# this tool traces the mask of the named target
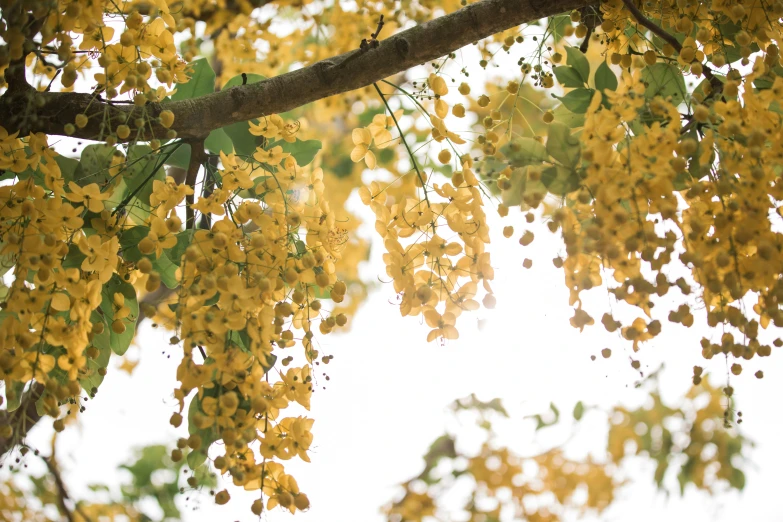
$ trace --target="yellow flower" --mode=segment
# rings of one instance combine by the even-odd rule
[[[111,191],[101,192],[99,187],[96,183],[92,183],[82,188],[77,184],[73,182],[69,182],[69,188],[70,192],[65,194],[66,198],[73,202],[82,204],[90,211],[94,213],[100,213],[104,208],[103,201],[107,200],[111,195]]]
[[[311,462],[306,452],[309,449],[314,436],[310,433],[314,420],[299,416],[296,418],[286,418],[280,421],[279,426],[287,432],[287,437],[290,443],[290,450],[293,455],[296,455],[306,462]]]
[[[373,169],[375,168],[377,163],[374,153],[369,150],[373,137],[369,129],[365,128],[357,128],[352,131],[352,140],[355,146],[350,155],[352,162],[360,162],[363,158],[368,168]]]
[[[257,148],[253,156],[256,161],[273,166],[280,164],[282,160],[290,155],[290,154],[283,151],[281,146],[276,146],[267,151],[261,148]]]
[[[165,221],[156,215],[154,214],[150,216],[150,230],[147,236],[153,243],[157,259],[162,255],[164,249],[168,249],[171,248],[177,244],[177,240],[176,235],[172,233],[167,227]]]
[[[447,312],[442,315],[433,308],[428,308],[423,313],[427,325],[433,328],[428,334],[427,339],[428,343],[438,338],[449,339],[459,339],[459,334],[455,326],[456,317],[453,313]]]
[[[373,117],[372,121],[367,127],[372,135],[375,145],[379,148],[384,148],[390,146],[392,143],[392,136],[387,127],[394,124],[393,118],[384,114],[378,114]],[[396,118],[400,118],[403,113],[402,109],[394,113]]]
[[[261,118],[258,124],[250,122],[250,133],[256,136],[262,136],[268,139],[282,139],[288,142],[292,143],[296,140],[295,136],[298,131],[299,127],[298,123],[292,123],[286,124],[282,118],[278,115],[273,115]]]
[[[95,272],[99,274],[100,281],[104,283],[108,282],[116,268],[118,260],[119,239],[115,236],[106,242],[102,242],[100,236],[96,234],[88,238],[82,235],[80,239],[77,243],[79,250],[86,256],[81,266],[82,270]]]
[[[83,39],[79,46],[79,50],[103,49],[105,43],[111,41],[114,35],[115,30],[111,27],[105,26],[103,27],[96,27],[91,31],[83,33]]]
[[[73,381],[77,379],[79,370],[85,367],[87,363],[86,357],[83,355],[75,356],[67,354],[63,354],[57,358],[57,366],[64,371],[67,372],[69,380]]]

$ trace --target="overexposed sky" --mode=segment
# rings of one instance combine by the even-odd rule
[[[533,423],[518,420],[520,416],[543,412],[553,400],[567,416],[576,401],[609,407],[618,403],[637,406],[645,396],[633,387],[639,376],[629,365],[630,345],[595,325],[581,334],[567,323],[571,313],[561,272],[549,262],[559,248],[558,239],[540,226],[536,241],[524,253],[515,239],[502,238],[500,220],[494,217],[492,248],[498,306],[494,311],[473,313],[488,320],[487,327],[479,332],[473,317],[465,318],[460,339],[443,345],[425,342],[427,327],[414,318],[401,318],[391,301],[394,292],[389,284],[378,287],[359,311],[349,334],[320,337],[321,352],[336,355],[330,365],[316,367],[317,388],[309,415],[316,419],[310,464],[292,461],[286,464],[312,502],[311,510],[293,516],[279,510],[264,515],[267,521],[374,522],[383,520],[378,509],[397,493],[396,484],[420,473],[424,451],[446,426],[455,426],[446,408],[453,400],[475,393],[484,400],[499,396],[517,419],[502,426],[501,439],[526,456],[567,437],[555,429],[551,440],[534,437]],[[132,377],[114,368],[83,416],[81,428],[68,430],[60,437],[59,454],[73,497],[87,494],[86,485],[93,482],[118,483],[117,465],[127,460],[133,447],[154,443],[172,443],[187,431],[168,426],[168,419],[175,406],[171,395],[180,349],[168,346],[168,333],[145,324],[131,353],[142,360]],[[653,463],[645,462],[628,470],[638,470],[637,482],[621,490],[615,503],[599,520],[659,521],[663,516],[691,522],[751,520],[768,522],[783,520],[783,512],[776,497],[783,457],[777,446],[783,422],[775,413],[782,392],[780,359],[775,352],[764,367],[766,377],[760,381],[753,377],[758,359],[746,364],[742,375],[731,379],[744,420],[740,432],[757,443],[745,468],[748,474],[746,492],[710,496],[690,490],[680,499],[673,475],[668,482],[675,494],[668,498],[652,487]],[[667,362],[661,381],[665,400],[676,401],[689,386],[693,364],[703,364],[698,343],[702,332],[672,326],[637,355],[649,371]],[[180,497],[184,521],[255,521],[248,508],[255,496],[229,486],[233,501],[219,508],[206,493]],[[601,413],[588,414],[579,435],[568,446],[573,457],[580,457],[589,451],[601,456],[605,443],[605,421]],[[726,364],[716,357],[705,368],[721,379]],[[384,268],[376,249],[368,269],[383,277]],[[50,428],[37,429],[33,439],[45,448]],[[524,256],[535,260],[532,271],[520,267]],[[518,214],[509,218],[520,232],[524,222]],[[607,361],[598,352],[608,345],[614,351]],[[328,383],[320,372],[328,370]]]

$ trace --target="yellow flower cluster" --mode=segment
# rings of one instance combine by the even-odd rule
[[[210,217],[211,228],[182,230],[181,205],[194,190],[169,178],[152,180],[147,212],[143,203],[117,202],[111,195],[136,162],[109,148],[105,153],[107,177],[100,184],[61,173],[58,155],[49,147],[44,135],[32,135],[22,140],[0,129],[0,163],[19,178],[15,183],[0,187],[0,228],[2,267],[14,267],[14,279],[4,299],[0,329],[0,370],[11,404],[20,399],[23,388],[32,380],[46,387],[40,400],[44,412],[59,418],[61,403],[79,401],[82,387],[93,394],[102,379],[112,350],[121,355],[132,341],[138,312],[137,295],[157,290],[162,281],[177,290],[165,305],[144,312],[166,320],[178,333],[171,341],[184,344],[184,356],[177,370],[179,411],[172,416],[172,424],[180,425],[187,397],[195,391],[188,415],[190,435],[184,444],[192,449],[188,462],[194,468],[207,457],[210,445],[221,440],[226,453],[215,460],[215,466],[245,488],[263,491],[267,508],[306,509],[310,502],[280,462],[296,457],[308,461],[313,419],[283,414],[293,402],[308,410],[313,389],[312,365],[319,357],[315,333],[327,334],[347,324],[346,315],[328,311],[325,302],[344,302],[349,287],[335,275],[347,238],[324,196],[323,170],[303,168],[279,145],[260,148],[248,159],[221,152],[214,190],[204,194],[190,208]],[[252,131],[268,138],[294,141],[297,127],[274,115]],[[277,363],[279,350],[302,344],[306,365],[290,367],[291,355]],[[171,452],[174,460],[183,458],[181,447]]]
[[[454,323],[464,310],[476,310],[480,305],[474,300],[480,282],[488,293],[484,304],[494,303],[489,282],[494,278],[494,271],[490,263],[490,254],[484,249],[489,242],[488,230],[478,181],[467,160],[462,171],[453,173],[452,182],[423,188],[427,199],[404,197],[398,201],[388,196],[383,186],[377,180],[359,190],[362,201],[372,209],[376,216],[375,230],[384,239],[386,271],[393,281],[394,290],[400,295],[400,310],[403,316],[423,315],[429,327],[428,341],[439,339],[457,339],[459,335]],[[429,199],[437,194],[439,200]]]
[[[123,329],[132,312],[123,303],[123,295],[111,290],[117,282],[119,239],[113,232],[98,233],[93,229],[83,229],[85,213],[89,212],[100,215],[95,221],[102,221],[108,214],[104,209],[104,201],[111,195],[111,187],[100,188],[95,182],[81,186],[71,182],[66,193],[56,153],[49,147],[45,135],[34,135],[21,140],[1,129],[0,163],[19,175],[18,182],[0,187],[0,229],[2,266],[14,268],[14,279],[4,299],[0,327],[0,374],[4,380],[9,401],[20,399],[18,394],[32,379],[46,387],[40,401],[47,415],[60,416],[59,404],[78,396],[83,385],[90,393],[106,371],[94,361],[108,358],[109,353],[93,345],[108,335],[108,328]]]
[[[281,412],[293,402],[309,410],[313,386],[310,364],[320,355],[315,346],[315,330],[325,335],[347,322],[343,314],[330,314],[321,306],[324,298],[340,303],[348,290],[335,276],[335,261],[340,258],[339,229],[324,196],[323,172],[320,168],[308,172],[299,167],[294,158],[277,147],[256,150],[251,163],[230,154],[221,154],[221,168],[216,172],[221,182],[210,194],[199,199],[192,208],[219,218],[208,230],[195,230],[181,260],[179,291],[170,305],[175,309],[175,326],[184,345],[184,356],[176,375],[182,386],[174,392],[183,411],[186,397],[195,389],[198,393],[190,408],[191,429],[204,443],[222,439],[226,453],[214,461],[221,472],[229,472],[235,483],[249,489],[262,489],[268,497],[267,508],[280,505],[293,512],[307,505],[306,497],[278,461],[298,457],[309,462],[312,420],[301,417],[282,417]],[[284,373],[273,369],[276,350],[293,347],[298,341],[304,348],[308,365],[288,368]],[[164,222],[154,247],[169,248],[160,244],[170,221],[164,221],[166,208],[178,200],[171,198],[172,185],[157,184],[151,200],[164,202],[161,215],[152,214],[149,222]],[[251,191],[255,197],[239,199],[236,194]],[[258,460],[251,445],[260,440]],[[181,423],[181,413],[175,413],[171,423]],[[285,133],[286,125],[280,125],[274,133]],[[269,384],[273,372],[280,379]],[[147,239],[152,242],[154,224]]]

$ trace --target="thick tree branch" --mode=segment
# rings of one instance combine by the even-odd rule
[[[358,49],[255,84],[239,86],[193,99],[160,104],[148,104],[144,109],[128,104],[109,104],[93,94],[67,93],[37,93],[33,118],[27,117],[23,97],[0,96],[0,120],[9,132],[42,132],[53,135],[64,135],[64,125],[74,122],[77,114],[86,113],[90,121],[83,129],[77,129],[73,136],[82,139],[99,139],[108,133],[105,122],[110,121],[112,126],[134,121],[137,116],[145,116],[154,122],[144,136],[149,139],[164,137],[167,130],[156,121],[161,111],[170,109],[176,117],[172,127],[182,139],[204,139],[211,131],[233,123],[284,112],[326,97],[368,86],[387,77],[448,54],[464,46],[515,26],[589,5],[595,0],[483,0],[452,13],[401,32],[381,42],[377,48],[362,52]]]
[[[225,0],[224,5],[219,8],[217,1],[213,6],[205,5],[197,12],[190,9],[188,3],[180,1],[169,2],[170,11],[175,11],[184,9],[183,16],[190,17],[202,21],[208,21],[217,11],[224,10],[249,14],[253,9],[262,7],[274,0]],[[137,10],[140,14],[149,15],[157,11],[157,6],[151,1],[149,2],[139,2],[133,5],[133,9]]]

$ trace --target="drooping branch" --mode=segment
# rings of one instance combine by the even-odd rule
[[[385,78],[448,54],[472,43],[515,26],[589,5],[595,0],[483,0],[452,13],[401,32],[382,41],[377,48],[365,50],[358,49],[254,84],[238,86],[201,97],[162,104],[151,103],[144,107],[106,102],[95,94],[77,93],[35,93],[34,118],[27,117],[29,97],[3,95],[0,99],[0,121],[9,132],[41,132],[52,135],[65,135],[64,126],[75,121],[76,115],[85,113],[89,118],[87,125],[77,130],[72,136],[82,139],[99,139],[107,135],[111,126],[133,122],[139,117],[152,121],[143,134],[146,139],[165,137],[167,130],[156,120],[163,109],[172,111],[175,117],[172,129],[183,139],[203,139],[213,130],[234,123],[288,111],[319,99],[368,86]],[[136,129],[132,128],[131,136],[136,135]]]
[[[201,167],[207,161],[203,138],[189,141],[191,148],[191,154],[186,176],[185,183],[194,190],[193,193],[186,195],[186,229],[190,230],[195,228],[195,212],[193,206],[195,202],[195,187],[197,179],[198,173]]]
[[[63,515],[67,521],[72,522],[74,521],[73,514],[69,508],[66,501],[70,499],[66,488],[58,469],[57,465],[54,460],[54,456],[50,457],[42,457],[43,460],[53,477],[58,493],[58,506],[61,515]]]
[[[682,46],[678,40],[672,35],[646,17],[636,6],[633,0],[623,0],[623,2],[634,18],[638,23],[648,29],[654,34],[672,46],[673,49],[679,54],[682,50]],[[702,64],[702,72],[705,77],[710,83],[714,92],[720,92],[722,89],[722,83],[712,72],[711,68],[707,64]]]
[[[0,436],[0,458],[11,450],[16,444],[24,439],[28,432],[38,421],[42,417],[38,414],[36,403],[43,394],[45,389],[44,385],[36,382],[31,388],[22,395],[20,402],[20,406],[12,412],[4,411],[0,411],[0,427],[11,426],[14,430],[12,435],[7,438]]]

